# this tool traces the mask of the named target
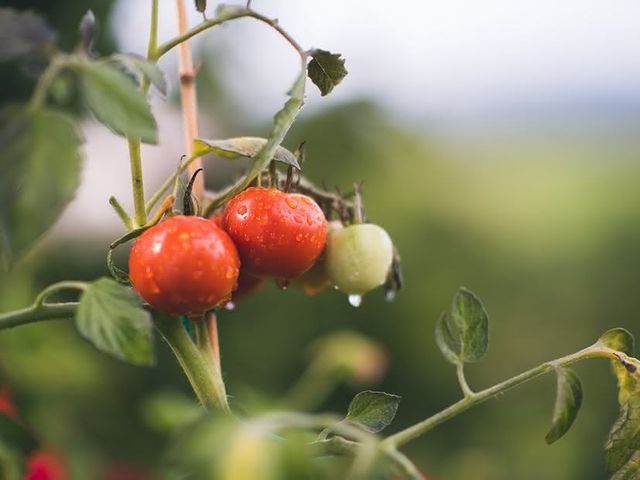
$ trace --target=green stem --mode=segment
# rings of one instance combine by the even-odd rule
[[[197,397],[203,406],[208,409],[229,412],[226,396],[223,398],[215,380],[216,375],[210,361],[199,350],[186,332],[179,319],[154,314],[154,324],[174,353],[185,373]]]
[[[460,363],[456,365],[456,373],[458,380],[460,386],[462,391],[465,398],[473,396],[473,392],[470,388],[466,380],[464,372],[464,363]]]
[[[618,351],[597,344],[572,354],[544,363],[500,383],[479,392],[473,393],[445,409],[428,418],[386,438],[381,444],[387,448],[397,448],[424,434],[440,424],[457,416],[470,408],[522,384],[560,367],[564,367],[585,359],[599,357],[603,357],[618,361],[633,363],[630,358]]]
[[[47,320],[73,318],[79,304],[75,302],[63,303],[35,305],[22,309],[0,314],[0,330],[37,322]]]
[[[35,109],[39,108],[45,103],[48,92],[53,82],[62,69],[70,64],[69,57],[63,54],[57,54],[52,60],[44,72],[39,78],[31,99],[29,103],[30,108]]]
[[[217,322],[214,317],[210,323],[210,316],[216,314],[210,313],[204,317],[193,321],[196,339],[196,345],[203,357],[208,360],[212,373],[212,380],[218,397],[223,405],[223,410],[230,411],[227,399],[226,389],[222,375],[219,351],[213,349],[213,344],[218,349],[218,343]]]
[[[47,298],[54,293],[58,292],[62,290],[68,290],[70,289],[83,291],[87,289],[87,284],[85,282],[77,281],[61,281],[48,286],[40,292],[37,296],[34,301],[33,306],[37,308],[44,306]]]
[[[109,203],[114,209],[116,213],[123,222],[128,229],[131,230],[135,228],[133,220],[126,211],[114,195],[109,198]]]
[[[147,58],[151,61],[155,57],[157,48],[157,44],[158,18],[158,0],[152,0],[151,13],[151,21],[149,37],[147,54]]]
[[[130,156],[130,165],[131,175],[134,206],[134,214],[135,224],[139,227],[145,225],[147,217],[146,214],[144,192],[143,177],[139,139],[135,139],[129,138],[128,141]]]
[[[281,36],[287,40],[299,54],[302,57],[306,57],[306,53],[296,41],[284,30],[279,25],[276,19],[271,19],[252,10],[248,9],[239,8],[220,17],[207,20],[198,25],[192,29],[162,44],[156,48],[154,56],[150,60],[157,60],[169,51],[185,41],[206,30],[222,24],[230,20],[246,17],[253,18],[270,26],[276,30]]]

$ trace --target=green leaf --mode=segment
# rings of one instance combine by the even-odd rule
[[[319,89],[323,97],[331,92],[342,80],[348,73],[344,65],[346,61],[341,58],[341,54],[334,54],[324,50],[317,49],[311,53],[312,59],[307,66],[308,76]]]
[[[205,0],[195,0],[195,6],[197,11],[203,13],[205,12],[207,4],[207,1]]]
[[[154,364],[154,356],[152,340],[152,326],[149,313],[142,308],[142,303],[138,296],[131,290],[108,278],[101,278],[90,285],[80,298],[80,302],[76,315],[76,325],[81,335],[100,350],[124,361],[137,365],[148,366]]]
[[[629,331],[623,328],[615,328],[607,331],[599,338],[598,342],[602,345],[607,347],[624,353],[630,356],[634,355],[634,337]]]
[[[114,54],[109,58],[121,64],[131,71],[137,72],[146,77],[149,82],[163,95],[167,95],[167,85],[165,76],[163,72],[157,64],[153,63],[138,55],[134,54]]]
[[[382,392],[370,391],[364,391],[357,394],[351,402],[345,419],[351,422],[359,425],[369,432],[374,433],[380,432],[392,422],[397,412],[401,397],[399,396]]]
[[[26,11],[20,12],[10,8],[0,8],[0,61],[5,61],[17,59],[38,52],[45,53],[45,51],[54,47],[56,40],[56,34],[47,24],[43,18],[31,11]]]
[[[473,292],[461,286],[453,299],[449,313],[441,316],[436,325],[435,336],[436,342],[443,354],[451,363],[458,364],[464,362],[475,362],[482,358],[488,349],[488,315],[479,298]]]
[[[570,429],[576,418],[582,403],[583,394],[580,379],[573,371],[567,368],[560,368],[556,370],[557,378],[557,391],[551,427],[545,438],[547,444],[551,444],[559,439]]]
[[[157,130],[156,123],[149,106],[143,93],[138,89],[133,81],[115,67],[103,62],[85,62],[79,68],[82,78],[83,89],[88,106],[98,120],[116,133],[148,143],[157,143]]]
[[[38,443],[33,435],[23,425],[12,418],[0,412],[0,443],[10,446],[11,450],[22,455],[27,455],[37,447]]]
[[[30,110],[13,108],[5,111],[0,117],[0,189],[0,267],[9,265],[12,258],[21,254],[49,228],[53,225],[69,202],[73,199],[80,181],[81,160],[79,148],[82,141],[73,121],[69,116],[50,110]]]
[[[256,137],[239,137],[221,140],[195,139],[193,143],[193,150],[195,155],[203,155],[208,153],[212,153],[230,159],[236,159],[240,157],[254,158],[267,143],[267,139]],[[300,170],[298,159],[293,153],[283,147],[278,146],[273,156],[273,160],[292,166]]]
[[[640,384],[637,372],[631,373],[628,364],[621,360],[612,361],[612,367],[618,381],[618,398],[620,406],[620,413],[610,432],[605,447],[605,458],[612,480],[635,480],[640,479]],[[633,354],[633,337],[626,329],[618,328],[607,331],[599,339],[600,344],[619,351],[629,355]]]

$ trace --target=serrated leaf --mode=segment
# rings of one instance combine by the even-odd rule
[[[155,144],[157,140],[157,129],[155,120],[145,97],[132,80],[116,68],[106,63],[100,62],[85,62],[78,68],[81,74],[83,90],[88,107],[99,121],[116,133],[130,138],[139,139],[143,142]]]
[[[557,378],[557,387],[556,398],[552,420],[552,425],[545,438],[547,444],[553,443],[559,439],[570,429],[576,418],[582,403],[583,396],[581,383],[579,377],[571,370],[567,368],[560,368],[556,370]]]
[[[42,17],[31,11],[20,12],[10,8],[0,8],[0,61],[14,60],[37,52],[42,52],[53,47],[56,41],[56,34],[48,25]]]
[[[468,289],[461,287],[454,296],[449,313],[443,313],[436,324],[435,333],[435,339],[439,348],[447,360],[454,364],[478,361],[486,352],[488,345],[488,316],[479,298]]]
[[[33,434],[20,423],[14,419],[0,412],[0,443],[10,446],[12,451],[25,455],[29,454],[33,450],[37,447],[38,443]]]
[[[101,278],[90,285],[85,292],[81,295],[76,315],[76,325],[81,335],[100,350],[122,360],[136,365],[147,366],[154,364],[154,356],[152,340],[152,326],[149,313],[142,308],[142,303],[138,296],[131,290],[108,278]]]
[[[331,92],[342,80],[348,73],[344,65],[346,61],[341,58],[341,54],[334,54],[328,51],[318,49],[311,53],[312,58],[307,67],[308,76],[319,89],[323,97]]]
[[[209,153],[214,153],[220,156],[230,159],[236,159],[240,157],[254,158],[267,143],[267,139],[258,137],[239,137],[221,140],[195,139],[193,143],[193,150],[195,155],[203,155]],[[296,167],[299,171],[300,167],[297,157],[294,154],[282,146],[276,148],[272,159],[279,162]]]
[[[163,72],[157,64],[150,62],[143,57],[135,54],[115,54],[110,57],[113,60],[118,62],[130,70],[141,74],[163,95],[167,95],[167,85],[165,76]]]
[[[612,349],[622,352],[630,356],[634,355],[635,343],[633,335],[627,330],[623,328],[615,328],[607,331],[600,337],[598,341],[600,344]]]
[[[74,196],[80,181],[81,160],[79,148],[82,141],[75,124],[69,116],[50,110],[30,110],[13,108],[5,111],[0,117],[0,191],[0,267],[9,265],[11,259],[21,254],[47,230],[51,227]]]
[[[486,352],[488,345],[488,315],[479,298],[471,291],[463,287],[461,287],[454,297],[450,313],[451,325],[454,326],[453,334],[458,336],[460,343],[460,357],[463,362],[474,362],[479,360]]]
[[[378,433],[388,426],[393,420],[397,412],[401,397],[383,392],[369,391],[364,391],[357,394],[351,402],[345,419],[362,427],[366,430],[372,433]]]

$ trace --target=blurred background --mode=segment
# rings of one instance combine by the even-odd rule
[[[638,335],[640,215],[638,188],[640,177],[640,61],[639,2],[522,0],[370,2],[254,0],[254,9],[276,18],[302,45],[343,53],[350,75],[325,99],[309,84],[306,106],[285,143],[290,149],[307,140],[307,176],[348,190],[354,181],[363,181],[368,218],[388,229],[403,257],[406,287],[392,304],[384,301],[381,291],[370,294],[356,310],[335,290],[310,298],[294,286],[284,293],[271,285],[219,317],[223,365],[233,403],[244,406],[279,397],[295,382],[309,359],[307,346],[320,336],[339,330],[354,330],[375,339],[388,353],[388,372],[378,383],[342,385],[318,408],[342,413],[358,389],[374,388],[402,395],[403,401],[390,433],[434,413],[460,398],[453,368],[440,356],[432,336],[435,320],[461,284],[481,296],[490,315],[490,350],[484,361],[467,369],[471,387],[483,388],[545,360],[581,349],[610,327],[623,326]],[[77,478],[126,478],[151,479],[168,439],[140,412],[157,392],[191,393],[168,349],[158,341],[159,365],[151,370],[132,367],[106,357],[82,341],[69,323],[52,322],[0,334],[0,381],[12,391],[22,415],[51,447],[65,453]],[[586,394],[582,410],[571,432],[550,448],[543,442],[553,407],[555,379],[544,377],[469,412],[408,446],[407,452],[431,480],[604,479],[603,443],[617,412],[615,382],[605,361],[578,365]],[[26,306],[43,285],[63,279],[92,279],[105,274],[106,245],[122,231],[106,200],[113,193],[130,207],[126,142],[87,117],[83,124],[85,138],[83,184],[76,199],[52,230],[0,288],[0,310]],[[267,134],[271,115],[278,110],[296,73],[295,53],[265,26],[246,19],[207,33],[195,42],[202,137],[213,138]],[[97,51],[145,52],[148,27],[148,2],[94,0],[60,1],[15,0],[1,4],[40,11],[59,32],[62,46],[73,49],[78,19],[90,7],[102,24]],[[177,59],[170,54],[161,63],[172,89],[166,99],[152,98],[162,142],[143,148],[147,192],[151,192],[177,164],[184,149],[177,93]],[[5,63],[0,68],[2,105],[28,98],[34,81]],[[207,185],[217,188],[236,174],[237,165],[206,157]],[[162,1],[160,36],[165,40],[175,33],[175,3]],[[190,22],[195,25],[201,17],[192,7]]]

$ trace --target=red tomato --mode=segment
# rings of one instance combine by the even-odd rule
[[[223,225],[237,246],[244,269],[249,273],[263,277],[274,277],[278,279],[290,279],[298,277],[312,266],[320,255],[325,245],[327,233],[327,222],[322,211],[315,201],[305,195],[288,193],[266,188],[249,188],[230,200],[223,214]]]
[[[198,315],[211,308],[225,303],[230,299],[232,291],[236,288],[240,264],[237,250],[231,238],[211,221],[200,217],[190,216],[174,216],[144,232],[135,242],[129,258],[129,273],[134,289],[151,305],[159,310],[172,315]]]
[[[68,480],[69,478],[65,461],[59,454],[49,451],[36,451],[28,457],[26,464],[27,469],[25,480]]]
[[[17,409],[14,403],[11,395],[8,389],[4,387],[0,387],[0,413],[1,413],[11,418],[16,419],[18,415],[17,413]]]

